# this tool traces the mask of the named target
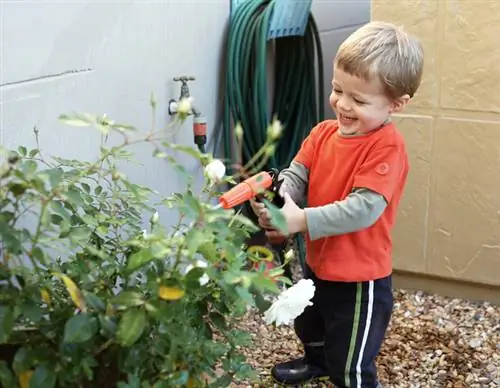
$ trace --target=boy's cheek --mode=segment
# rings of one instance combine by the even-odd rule
[[[332,108],[335,108],[336,104],[338,100],[332,93],[329,98],[329,102]]]

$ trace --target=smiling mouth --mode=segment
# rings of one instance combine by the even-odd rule
[[[339,113],[340,119],[342,120],[349,121],[353,122],[351,121],[355,121],[358,120],[354,117],[348,116],[341,113]]]

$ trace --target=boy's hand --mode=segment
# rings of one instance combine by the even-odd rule
[[[256,201],[255,199],[251,199],[250,201],[250,205],[254,213],[257,217],[260,217],[263,211],[266,210],[264,203]]]
[[[281,210],[281,211],[284,216],[289,236],[290,235],[297,233],[306,231],[307,225],[305,211],[297,206],[288,193],[284,193],[285,204]],[[260,214],[259,221],[260,226],[266,229],[272,229],[269,212],[265,207]],[[275,237],[282,236],[282,233],[278,231],[274,231],[270,230],[265,232],[268,237]]]
[[[286,192],[287,194],[289,188],[287,184],[287,181],[283,181],[283,182],[279,189],[278,194],[282,197],[284,198],[285,194]]]

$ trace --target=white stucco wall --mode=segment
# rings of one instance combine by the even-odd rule
[[[312,0],[312,11],[319,29],[322,46],[324,61],[324,74],[325,96],[324,101],[326,118],[335,118],[328,102],[328,98],[331,91],[331,84],[333,69],[333,59],[339,46],[344,39],[356,29],[370,20],[371,3],[370,0]]]
[[[31,147],[35,146],[33,127],[39,128],[42,149],[46,155],[81,158],[96,158],[99,146],[98,132],[83,128],[71,128],[57,123],[59,113],[79,112],[104,113],[120,122],[128,123],[144,129],[149,128],[150,118],[149,96],[151,91],[155,92],[158,102],[157,123],[168,122],[167,105],[169,98],[178,98],[180,85],[171,80],[176,75],[193,75],[197,80],[190,85],[191,93],[208,120],[209,133],[213,128],[217,106],[218,64],[224,29],[229,14],[230,0],[166,0],[162,1],[132,0],[113,1],[79,0],[70,1],[42,0],[34,1],[0,0],[0,145],[14,148],[21,144]],[[357,26],[369,20],[369,0],[313,0],[313,11],[320,28],[325,59],[325,101],[330,88],[331,72],[331,60],[341,40]],[[128,166],[125,172],[133,179],[156,189],[165,195],[183,188],[183,182],[166,167],[163,161],[153,160],[150,147],[137,147],[137,158],[145,164],[141,166]],[[192,145],[191,120],[175,138],[178,143]],[[193,175],[200,177],[199,166],[190,157],[183,157],[182,161]],[[326,113],[331,117],[328,107]]]

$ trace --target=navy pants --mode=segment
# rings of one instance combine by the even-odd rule
[[[332,383],[339,388],[376,388],[378,384],[375,359],[379,352],[391,317],[393,305],[392,282],[392,276],[372,281],[351,283],[326,281],[317,278],[306,265],[304,276],[313,280],[316,287],[315,295],[312,301],[314,306],[308,306],[305,310],[294,322],[295,331],[304,346],[306,362],[317,365],[327,372]]]

